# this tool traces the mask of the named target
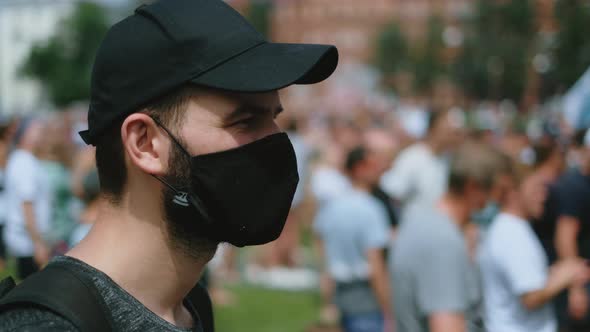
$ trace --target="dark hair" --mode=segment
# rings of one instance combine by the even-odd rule
[[[8,135],[7,135],[9,131],[10,127],[10,125],[2,125],[4,124],[0,125],[0,141],[6,140],[6,139]]]
[[[285,126],[285,130],[289,132],[298,132],[298,123],[297,119],[293,116],[292,116],[290,117],[289,117]]]
[[[13,141],[15,145],[19,145],[31,124],[33,123],[34,119],[32,116],[27,116],[20,119],[19,120],[13,137]]]
[[[541,140],[533,145],[533,150],[535,155],[535,159],[534,168],[544,164],[554,156],[556,152],[558,152],[559,146],[554,139],[549,137],[546,137]]]
[[[0,141],[2,141],[8,139],[10,134],[13,134],[14,129],[15,121],[13,118],[5,117],[0,115]]]
[[[448,113],[448,111],[443,111],[435,108],[431,108],[429,112],[428,120],[427,133],[431,134],[441,120],[443,120]]]
[[[572,139],[572,143],[574,147],[580,147],[584,145],[584,140],[588,129],[580,129],[576,131]]]
[[[125,154],[120,132],[124,119],[120,119],[108,128],[105,132],[98,140],[96,146],[96,163],[100,185],[100,192],[114,204],[118,204],[124,191],[127,178],[127,171],[125,163]],[[166,126],[170,130],[174,132],[180,124],[184,116],[189,100],[198,94],[199,89],[193,85],[185,85],[170,93],[154,100],[144,107],[144,112],[157,120]]]
[[[365,147],[361,146],[357,146],[349,151],[347,155],[345,165],[345,169],[349,172],[353,171],[356,166],[367,158],[367,151]]]

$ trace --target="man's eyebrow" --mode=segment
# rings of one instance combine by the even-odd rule
[[[238,120],[244,116],[248,115],[252,115],[263,114],[272,112],[274,116],[278,115],[285,109],[280,105],[273,110],[272,108],[261,106],[255,105],[245,104],[240,106],[233,111],[224,118],[224,121],[228,123]]]

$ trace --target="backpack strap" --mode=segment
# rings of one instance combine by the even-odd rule
[[[189,293],[186,297],[196,310],[200,320],[204,332],[214,332],[214,323],[212,302],[210,298],[207,290],[198,282],[197,284]]]
[[[29,306],[37,306],[51,311],[61,316],[70,322],[82,332],[112,331],[111,319],[105,304],[95,287],[83,276],[64,264],[53,262],[44,269],[30,276],[0,299],[0,313],[13,309]]]

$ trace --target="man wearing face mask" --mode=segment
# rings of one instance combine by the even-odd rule
[[[62,268],[78,278],[99,298],[111,331],[213,331],[213,326],[200,319],[206,315],[190,297],[206,263],[210,260],[220,242],[228,242],[237,246],[258,245],[275,240],[281,233],[298,181],[297,166],[291,142],[276,126],[275,118],[282,110],[277,90],[292,84],[312,84],[328,78],[337,66],[338,54],[334,46],[269,43],[236,12],[220,0],[162,0],[137,9],[134,14],[110,28],[98,52],[92,75],[92,93],[88,119],[89,129],[80,133],[86,143],[96,145],[96,159],[102,195],[107,200],[87,237],[63,257],[54,259],[45,270]],[[44,330],[77,331],[98,330],[83,319],[72,321],[54,313],[53,307],[42,304],[34,309],[9,303],[11,310],[6,310],[6,299],[30,280],[26,280],[1,300],[0,326],[16,331]],[[72,287],[61,284],[65,293]]]

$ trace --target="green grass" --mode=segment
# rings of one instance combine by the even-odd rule
[[[237,300],[234,306],[215,308],[216,330],[220,332],[303,332],[314,322],[318,315],[319,309],[319,294],[311,292],[283,292],[243,286],[238,286],[231,289]]]
[[[9,276],[13,276],[14,278],[15,272],[15,261],[11,259],[10,259],[5,263],[6,265],[5,269],[1,270],[0,271],[0,280],[1,280]]]

